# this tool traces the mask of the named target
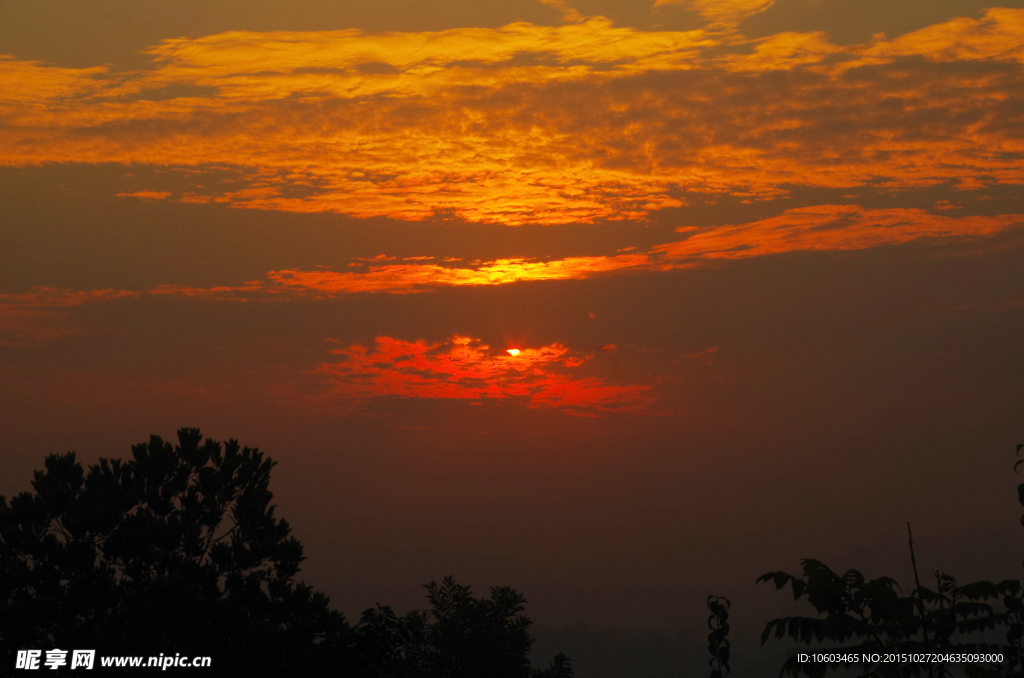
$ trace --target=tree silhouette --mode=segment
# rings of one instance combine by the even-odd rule
[[[133,460],[102,460],[85,474],[73,453],[49,456],[32,483],[35,493],[25,492],[0,505],[0,642],[6,663],[15,648],[90,648],[102,654],[159,655],[216,655],[218,675],[284,675],[315,666],[318,655],[343,644],[348,629],[341,615],[329,609],[326,597],[293,580],[303,559],[301,544],[289,534],[288,522],[275,518],[268,483],[273,463],[256,449],[202,439],[199,429],[180,429],[176,448],[156,436],[132,448]]]
[[[488,598],[474,598],[469,587],[458,584],[449,576],[440,585],[435,582],[426,585],[430,607],[429,611],[415,611],[398,618],[390,607],[377,607],[365,611],[357,630],[363,675],[393,678],[473,678],[484,676],[491,678],[559,678],[573,675],[571,663],[563,654],[555,657],[550,667],[544,670],[531,669],[528,656],[533,642],[527,631],[531,621],[523,614],[525,599],[519,592],[507,587],[493,587]]]
[[[36,471],[32,489],[8,501],[0,496],[0,663],[13,667],[16,649],[95,649],[98,655],[158,656],[175,654],[212,657],[217,676],[350,676],[358,678],[572,677],[570,661],[561,655],[544,671],[531,670],[528,657],[533,641],[526,631],[531,622],[523,613],[524,596],[509,588],[493,588],[489,599],[477,599],[450,578],[427,585],[430,610],[397,617],[388,606],[366,611],[358,625],[350,626],[323,595],[294,580],[305,557],[286,520],[276,518],[268,480],[275,464],[256,449],[204,439],[198,429],[182,428],[176,447],[157,436],[132,448],[132,460],[102,460],[85,472],[73,453],[46,457],[44,471]]]
[[[709,595],[706,602],[707,607],[710,613],[707,624],[711,632],[708,636],[708,650],[712,657],[708,662],[711,669],[710,678],[726,678],[731,671],[729,662],[731,654],[728,636],[730,629],[728,622],[728,613],[731,603],[727,598]]]

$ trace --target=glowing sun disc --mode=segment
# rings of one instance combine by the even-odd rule
[[[513,348],[511,349],[507,349],[507,353],[511,355],[511,356],[515,356],[519,355],[520,351],[519,349]]]

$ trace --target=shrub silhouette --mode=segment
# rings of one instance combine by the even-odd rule
[[[869,580],[855,568],[841,575],[815,559],[802,560],[802,577],[774,571],[762,575],[756,582],[772,582],[777,589],[790,588],[796,601],[805,597],[818,615],[771,619],[760,637],[762,645],[773,635],[778,639],[786,638],[809,645],[813,642],[828,644],[814,651],[856,653],[862,660],[854,663],[862,677],[873,678],[916,676],[939,678],[952,675],[956,664],[942,661],[926,663],[877,663],[863,660],[864,653],[1002,653],[1004,664],[963,664],[965,674],[973,678],[1021,678],[1024,674],[1022,667],[1022,632],[1024,625],[1024,593],[1019,580],[959,584],[955,578],[940,571],[934,571],[935,589],[926,588],[920,584],[908,523],[911,561],[915,577],[915,587],[906,595],[894,579],[887,577]],[[784,664],[779,675],[822,677],[840,665],[800,663],[792,656]],[[1024,483],[1018,486],[1019,501],[1024,505]],[[1005,642],[996,642],[997,633]],[[1018,456],[1024,445],[1017,445]]]
[[[98,655],[158,656],[169,655],[211,656],[217,676],[320,676],[456,678],[462,676],[529,677],[573,675],[570,662],[560,655],[545,672],[530,669],[528,655],[532,643],[522,595],[510,588],[493,588],[489,599],[479,600],[451,579],[427,586],[431,609],[397,618],[387,606],[366,611],[358,624],[351,627],[322,594],[294,580],[305,557],[287,522],[276,517],[268,482],[274,463],[256,449],[204,439],[198,429],[180,428],[177,447],[153,435],[149,442],[133,446],[130,461],[102,459],[85,473],[73,453],[46,457],[44,471],[36,471],[32,489],[8,501],[0,496],[0,664],[11,667],[17,649],[96,649]]]
[[[709,595],[706,604],[710,613],[707,624],[711,632],[708,636],[708,650],[712,657],[708,662],[711,668],[710,678],[726,678],[730,672],[730,643],[727,638],[730,628],[728,621],[728,611],[732,604],[727,598]]]

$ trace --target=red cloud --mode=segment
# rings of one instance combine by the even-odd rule
[[[592,356],[575,354],[563,345],[556,344],[535,348],[522,348],[515,357],[504,351],[495,353],[478,339],[456,335],[446,342],[430,344],[422,340],[410,342],[383,336],[377,337],[373,348],[356,345],[332,350],[343,359],[337,362],[322,364],[315,372],[325,375],[333,386],[335,396],[359,401],[382,397],[475,400],[519,398],[529,407],[558,409],[573,414],[591,416],[603,413],[640,411],[653,400],[648,394],[651,386],[612,384],[596,376],[584,376],[579,373]]]

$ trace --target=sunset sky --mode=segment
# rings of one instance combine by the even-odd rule
[[[77,450],[85,461],[128,455],[130,444],[186,426],[260,447],[278,462],[272,490],[308,555],[302,575],[352,619],[378,601],[404,610],[422,604],[421,583],[450,574],[480,591],[499,583],[524,589],[537,622],[586,676],[675,676],[701,670],[707,593],[733,597],[740,673],[778,656],[754,648],[763,621],[789,610],[785,597],[752,583],[765,570],[797,570],[802,556],[910,581],[904,523],[913,523],[919,562],[968,579],[1018,577],[1022,538],[1011,470],[1014,446],[1024,435],[1024,3],[965,0],[386,0],[342,3],[325,0],[1,0],[0,22],[0,495],[22,492],[47,453]]]

